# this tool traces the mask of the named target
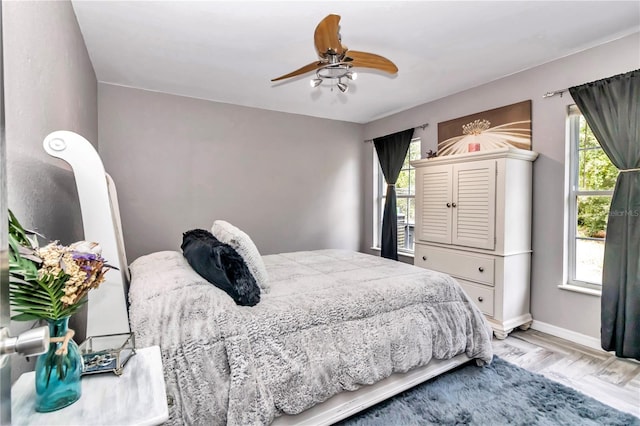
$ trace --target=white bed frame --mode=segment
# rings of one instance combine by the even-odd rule
[[[109,262],[120,269],[120,274],[111,272],[106,275],[106,281],[97,289],[89,293],[87,320],[87,336],[93,336],[129,332],[129,326],[126,297],[129,281],[128,266],[125,253],[116,191],[114,182],[105,171],[101,159],[93,146],[84,137],[69,131],[57,131],[48,135],[43,143],[46,152],[65,161],[72,167],[75,177],[82,214],[85,240],[99,242],[103,250],[103,255]],[[277,426],[290,425],[329,425],[352,415],[414,386],[472,360],[463,353],[449,360],[432,360],[428,365],[403,373],[398,373],[372,385],[364,386],[356,391],[345,391],[297,415],[277,417],[272,424]]]
[[[273,421],[272,426],[294,425],[305,426],[327,426],[346,418],[423,382],[472,360],[463,353],[449,360],[438,360],[434,359],[428,364],[405,373],[394,374],[383,380],[372,385],[364,386],[356,391],[346,391],[336,395],[322,403],[315,406],[297,415],[292,416],[286,415],[278,417]]]

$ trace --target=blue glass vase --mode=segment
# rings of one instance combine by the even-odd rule
[[[81,377],[83,360],[77,345],[72,339],[68,342],[66,354],[55,353],[64,346],[62,342],[50,343],[48,352],[38,356],[35,367],[36,391],[36,412],[51,412],[70,405],[79,399],[81,395]],[[67,334],[69,317],[56,320],[47,320],[51,338],[58,337],[63,337]]]

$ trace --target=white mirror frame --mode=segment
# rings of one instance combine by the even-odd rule
[[[51,156],[62,159],[70,165],[73,170],[81,209],[85,240],[99,243],[102,248],[102,255],[110,265],[118,267],[121,272],[111,271],[105,275],[105,280],[100,287],[89,292],[86,337],[130,332],[127,309],[126,294],[128,290],[129,275],[123,243],[117,199],[113,182],[106,172],[99,156],[92,144],[83,137],[71,131],[56,131],[48,135],[43,142],[44,149]]]

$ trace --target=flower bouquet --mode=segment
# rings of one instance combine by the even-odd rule
[[[80,377],[82,370],[82,358],[76,344],[72,339],[74,332],[68,328],[68,320],[87,300],[86,295],[90,290],[98,287],[104,280],[105,273],[113,267],[105,263],[105,259],[101,257],[101,247],[96,243],[82,241],[66,246],[60,245],[56,240],[40,248],[38,242],[38,234],[23,228],[9,209],[9,247],[10,303],[15,314],[11,319],[20,321],[45,320],[49,326],[51,344],[48,352],[38,357],[36,364],[36,410],[43,412],[56,410],[75,402],[81,396]]]

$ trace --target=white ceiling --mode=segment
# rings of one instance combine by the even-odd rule
[[[550,1],[507,2],[365,1],[284,2],[268,1],[148,2],[74,1],[73,6],[99,81],[227,103],[360,123],[365,123],[571,54],[640,31],[640,1]],[[312,35],[318,22],[329,13],[341,15],[341,41],[351,49],[380,54],[394,61],[399,68],[397,76],[357,68],[359,76],[345,95],[324,85],[313,89],[308,84],[311,74],[274,84],[269,80],[317,60]]]

